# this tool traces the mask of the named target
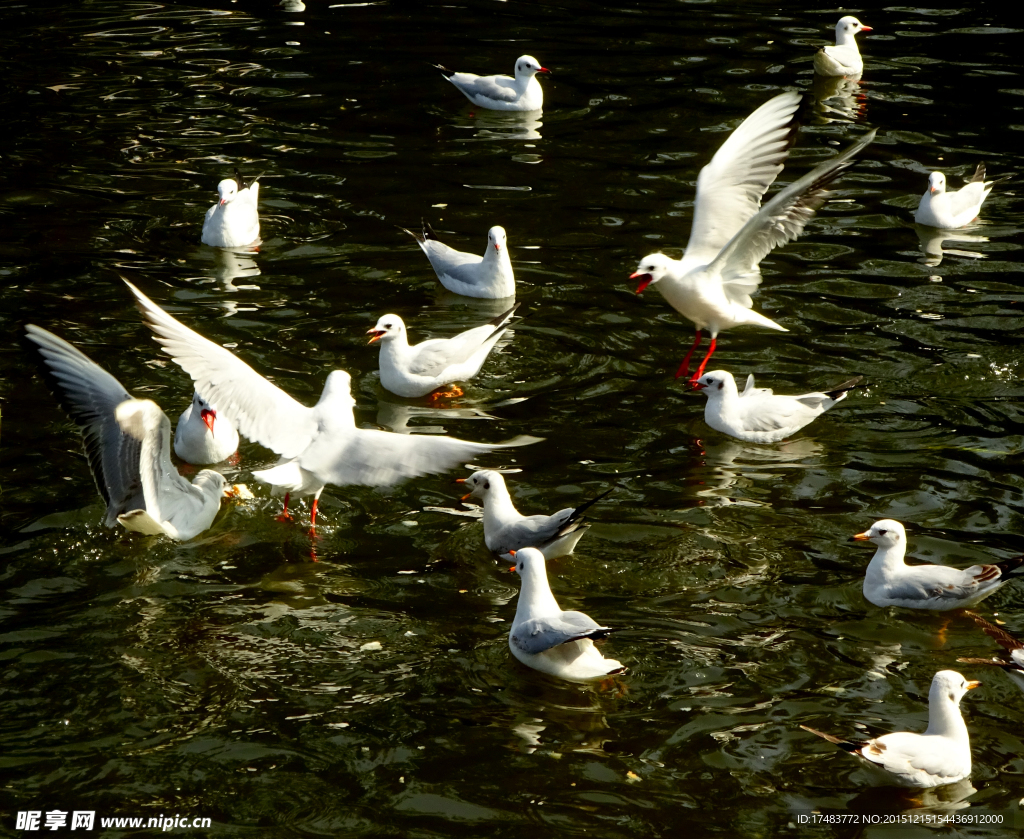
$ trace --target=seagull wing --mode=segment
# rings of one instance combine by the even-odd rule
[[[559,614],[525,620],[514,628],[510,636],[513,644],[519,649],[528,654],[537,654],[566,643],[587,638],[601,637],[612,630],[608,627],[604,627],[582,612],[568,611]]]
[[[501,75],[479,76],[469,73],[460,73],[452,74],[449,80],[461,90],[470,95],[475,95],[499,101],[514,102],[520,95],[515,86],[515,80],[508,76]]]

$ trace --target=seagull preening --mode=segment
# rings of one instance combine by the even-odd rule
[[[751,295],[762,281],[758,265],[774,248],[798,237],[816,210],[825,202],[829,185],[875,137],[874,129],[851,146],[780,191],[761,208],[761,197],[782,170],[796,130],[796,114],[801,102],[800,94],[789,92],[776,96],[755,110],[727,139],[699,174],[690,239],[681,261],[656,252],[644,258],[630,279],[639,279],[638,294],[654,283],[670,305],[696,325],[696,338],[676,373],[677,378],[688,373],[690,359],[702,340],[702,330],[708,330],[711,338],[709,349],[690,382],[697,382],[715,348],[719,331],[747,324],[782,331],[788,330],[753,310]]]
[[[477,298],[500,299],[515,297],[515,280],[507,248],[506,233],[502,226],[493,226],[488,232],[488,244],[482,257],[456,250],[440,242],[428,223],[423,222],[421,235],[404,228],[400,228],[415,239],[427,257],[439,280],[443,286],[454,293]]]
[[[537,438],[519,437],[502,444],[476,443],[443,436],[406,435],[356,427],[350,374],[338,369],[328,375],[321,397],[313,408],[302,405],[227,350],[182,325],[125,279],[158,343],[192,378],[197,390],[207,395],[244,436],[276,452],[281,458],[275,466],[252,474],[285,495],[284,516],[291,496],[314,495],[310,526],[314,528],[319,497],[326,484],[386,487],[412,477],[445,471],[489,451],[536,442]]]
[[[575,508],[567,508],[551,515],[522,516],[512,502],[502,473],[491,470],[478,470],[468,477],[456,480],[471,489],[462,499],[479,498],[483,506],[484,539],[488,549],[505,557],[520,549],[528,547],[538,548],[547,560],[570,554],[590,526],[583,518],[583,514],[594,504],[609,494],[609,490]]]
[[[474,74],[452,71],[441,65],[432,65],[473,103],[488,109],[506,111],[539,111],[543,105],[543,90],[536,78],[536,73],[551,73],[548,69],[541,66],[535,58],[529,55],[522,55],[516,61],[514,78],[504,75],[479,76]]]
[[[164,534],[175,540],[188,540],[210,527],[225,493],[225,478],[218,472],[204,468],[191,483],[181,477],[170,461],[170,420],[152,400],[134,399],[115,378],[66,341],[37,326],[29,324],[25,326],[27,338],[34,343],[49,372],[49,380],[56,396],[80,429],[88,461],[99,492],[107,506],[104,523],[108,528],[120,523],[127,529],[151,535]]]
[[[965,226],[977,218],[982,206],[995,184],[1006,180],[1009,176],[990,181],[985,181],[986,169],[984,162],[978,164],[972,180],[958,191],[946,192],[946,176],[940,171],[932,172],[929,178],[929,185],[922,197],[915,213],[915,223],[943,229],[953,229]]]
[[[970,776],[972,767],[969,736],[959,705],[961,698],[969,691],[982,684],[977,681],[968,681],[957,671],[943,670],[934,675],[929,693],[929,722],[925,733],[895,732],[866,741],[856,742],[845,740],[803,725],[802,729],[819,736],[887,772],[891,780],[903,787],[924,788],[953,783]]]
[[[863,378],[859,376],[845,382],[826,392],[814,392],[796,396],[775,395],[771,389],[754,387],[754,375],[748,375],[744,390],[739,392],[733,375],[723,369],[707,373],[695,382],[695,387],[702,390],[707,397],[704,419],[707,424],[716,430],[746,442],[771,443],[785,439],[803,428],[823,413],[845,398],[850,390],[859,385]]]
[[[236,169],[235,179],[224,179],[217,185],[219,201],[208,209],[204,221],[201,240],[203,244],[224,248],[247,247],[259,244],[259,217],[257,207],[259,184],[255,179],[247,185]]]
[[[477,374],[496,344],[506,332],[516,310],[522,304],[516,304],[487,324],[467,330],[451,338],[439,338],[426,340],[414,345],[408,343],[406,326],[398,315],[390,314],[382,316],[368,333],[371,337],[369,343],[380,342],[379,363],[381,385],[389,391],[400,396],[410,398],[420,397],[458,381],[467,381]],[[460,387],[456,386],[445,391],[437,392],[439,396],[455,397],[464,394]]]
[[[1012,576],[1024,574],[1024,555],[995,564],[975,565],[963,570],[934,564],[910,566],[905,564],[906,534],[904,526],[895,520],[879,520],[868,530],[853,536],[852,540],[874,542],[878,547],[867,568],[863,588],[865,599],[880,607],[894,606],[917,609],[946,610],[969,608],[995,592]]]
[[[835,26],[836,42],[835,46],[823,46],[814,56],[813,63],[815,72],[823,76],[859,76],[863,71],[863,61],[855,37],[858,32],[871,32],[873,27],[866,26],[853,16],[843,16]]]
[[[174,451],[179,458],[192,465],[201,465],[218,463],[228,458],[237,451],[239,442],[238,432],[226,418],[218,418],[217,410],[196,391],[191,403],[180,416],[175,430]]]
[[[520,662],[543,673],[571,681],[594,681],[623,672],[627,668],[616,660],[604,658],[593,642],[612,631],[579,611],[562,611],[551,592],[547,577],[544,555],[534,547],[513,552],[516,564],[513,569],[521,576],[521,587],[515,616],[508,638],[510,651]]]
[[[964,613],[973,620],[983,631],[997,642],[1009,654],[1009,659],[958,658],[959,662],[966,663],[1000,667],[1007,675],[1020,689],[1024,692],[1024,644],[1004,629],[991,623],[975,613],[969,611]]]

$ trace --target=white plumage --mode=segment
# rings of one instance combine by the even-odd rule
[[[934,171],[929,177],[929,185],[922,197],[915,213],[915,223],[943,229],[953,229],[963,227],[976,219],[980,212],[982,205],[989,195],[993,187],[999,180],[985,182],[986,167],[983,162],[978,164],[972,180],[959,190],[947,193],[945,176],[942,172]]]
[[[495,299],[511,298],[515,296],[515,280],[508,252],[505,229],[499,226],[492,227],[488,232],[488,245],[482,257],[458,251],[439,241],[429,224],[423,222],[421,235],[402,227],[402,229],[416,240],[427,257],[441,284],[450,291],[469,297]]]
[[[852,16],[845,16],[840,19],[835,28],[836,42],[835,46],[824,46],[814,56],[813,64],[815,72],[823,76],[855,76],[859,78],[864,66],[855,36],[860,31],[872,31],[871,27],[861,24],[859,20]]]
[[[191,465],[200,465],[218,463],[228,458],[237,451],[239,440],[238,432],[227,418],[218,416],[216,409],[204,399],[199,393],[195,392],[191,403],[180,416],[175,431],[174,450],[178,457]]]
[[[550,73],[531,55],[522,55],[516,61],[514,78],[504,75],[479,76],[471,73],[455,72],[440,65],[433,65],[459,90],[472,102],[478,106],[494,110],[511,111],[539,111],[543,105],[543,90],[536,78],[536,73]]]
[[[248,187],[236,171],[236,179],[224,179],[218,185],[219,201],[208,209],[204,221],[201,240],[204,244],[216,247],[228,248],[254,246],[260,242],[260,226],[257,205],[260,184],[254,180]]]

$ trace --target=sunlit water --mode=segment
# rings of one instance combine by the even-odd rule
[[[684,830],[746,835],[808,835],[797,818],[816,809],[941,812],[943,804],[875,790],[857,762],[797,728],[800,722],[848,736],[924,727],[932,673],[998,649],[968,621],[873,608],[859,592],[870,549],[846,540],[883,516],[905,521],[916,557],[963,565],[1022,551],[1021,229],[1015,183],[1000,186],[973,227],[937,244],[911,222],[929,170],[943,166],[955,186],[984,159],[992,176],[1024,171],[1021,33],[997,15],[1001,7],[864,7],[866,70],[861,84],[821,89],[781,180],[786,183],[873,126],[880,134],[798,242],[767,258],[755,305],[791,332],[725,332],[713,364],[781,391],[804,392],[863,373],[869,384],[789,443],[744,445],[706,428],[702,398],[671,378],[693,331],[652,289],[638,299],[626,278],[647,251],[685,245],[697,172],[737,122],[779,90],[811,88],[811,52],[832,37],[836,10],[654,0],[614,11],[583,3],[309,4],[299,13],[271,4],[7,3],[3,8],[2,258],[3,542],[2,834],[15,836],[15,810],[95,810],[98,814],[210,816],[215,836],[675,836]],[[58,409],[17,337],[25,321],[54,329],[175,417],[190,401],[192,385],[152,342],[118,276],[127,276],[186,323],[236,352],[309,405],[335,366],[353,373],[360,422],[496,441],[526,433],[547,440],[480,463],[523,470],[509,479],[521,510],[548,513],[614,487],[577,552],[550,567],[557,597],[622,630],[605,643],[631,672],[604,690],[554,681],[519,666],[506,647],[519,579],[485,551],[480,523],[463,515],[452,473],[382,491],[329,487],[312,563],[305,508],[293,526],[273,520],[279,504],[250,474],[275,457],[252,443],[225,473],[255,490],[255,501],[227,508],[207,534],[183,544],[107,530],[74,427]],[[402,315],[415,339],[480,324],[493,308],[443,292],[406,228],[424,218],[453,246],[480,252],[491,224],[506,227],[527,320],[449,411],[387,396],[376,383],[376,353],[363,334],[386,311]],[[1010,814],[1024,795],[1024,696],[1000,672],[971,670],[985,685],[964,700],[975,763],[973,786],[946,793],[945,805]],[[534,119],[478,112],[429,66],[504,73],[526,51],[550,68],[544,113]],[[262,177],[263,247],[246,257],[199,245],[202,215],[235,166]],[[1024,585],[1011,583],[980,609],[1024,636]]]

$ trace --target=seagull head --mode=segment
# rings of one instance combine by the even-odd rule
[[[670,270],[671,262],[670,258],[660,253],[653,253],[643,258],[636,271],[630,275],[630,279],[640,279],[636,292],[638,294],[642,293],[650,284],[657,283]]]
[[[538,548],[526,547],[518,550],[509,552],[514,558],[516,563],[513,569],[522,577],[538,569],[543,569],[545,560],[543,553]]]
[[[465,479],[456,479],[456,483],[464,483],[470,491],[460,498],[464,501],[474,496],[485,500],[493,485],[504,484],[504,479],[500,473],[490,470],[478,470]]]
[[[225,203],[229,203],[237,197],[238,191],[238,187],[236,181],[232,179],[224,179],[218,185],[217,189],[220,200],[219,203],[222,207]]]
[[[960,673],[950,670],[941,670],[934,675],[929,694],[929,705],[945,700],[950,701],[957,705],[965,694],[981,685],[981,681],[968,681]]]
[[[946,189],[946,179],[943,173],[937,171],[930,174],[929,179],[929,194],[938,195],[945,193]]]
[[[401,334],[405,331],[404,321],[398,316],[393,314],[389,314],[381,317],[373,328],[367,331],[367,334],[371,336],[368,343],[371,344],[379,340],[390,340]]]
[[[507,251],[506,237],[506,233],[503,227],[499,226],[493,226],[488,232],[488,251],[492,248],[496,252],[500,253],[503,249]]]
[[[872,27],[864,25],[856,18],[852,16],[845,16],[837,22],[836,29],[837,44],[841,44],[850,40],[860,31],[868,32],[872,31]]]
[[[197,413],[212,435],[214,431],[214,424],[217,414],[216,410],[196,391],[193,398],[193,413]]]
[[[853,535],[852,540],[861,541],[871,541],[883,548],[889,548],[901,544],[905,545],[906,537],[904,526],[895,520],[881,520],[876,522],[867,531]]]
[[[547,74],[550,74],[550,70],[541,66],[537,59],[529,55],[522,55],[517,60],[515,70],[515,77],[518,79],[532,76],[539,72]]]
[[[716,370],[707,373],[694,383],[694,388],[702,390],[709,400],[720,398],[730,392],[735,395],[737,390],[734,378],[728,371]]]

